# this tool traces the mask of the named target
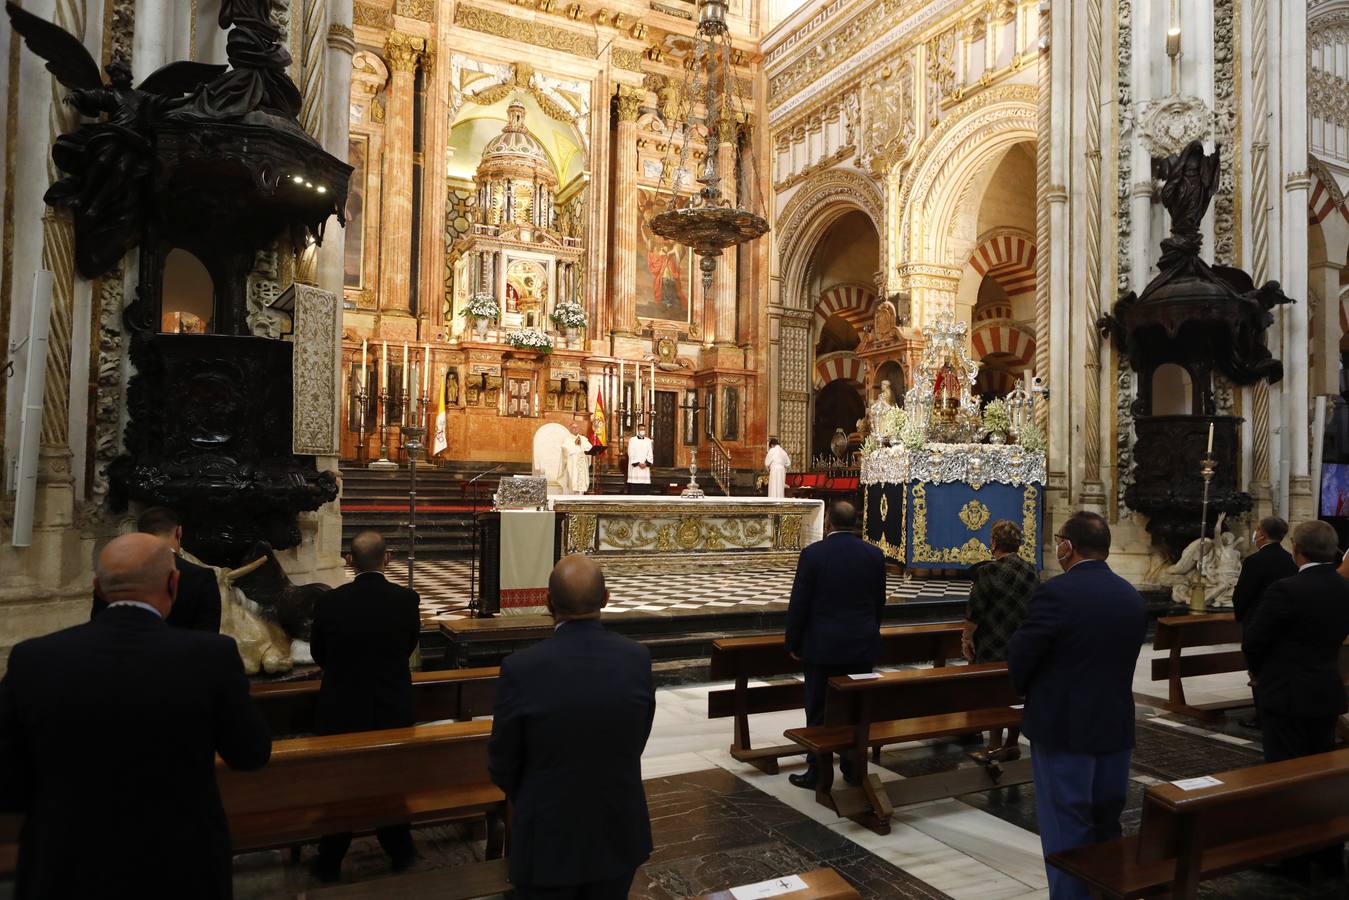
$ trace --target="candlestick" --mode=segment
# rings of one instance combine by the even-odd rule
[[[1214,423],[1210,422],[1208,430],[1207,453],[1211,455],[1213,450],[1214,428]]]
[[[411,382],[414,387],[410,398],[406,401],[410,407],[408,420],[414,427],[417,422],[418,405],[419,397],[417,387],[421,386],[418,376],[418,365],[414,362],[411,367]],[[405,379],[405,391],[408,383]]]

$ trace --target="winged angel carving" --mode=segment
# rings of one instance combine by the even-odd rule
[[[105,85],[98,66],[79,39],[55,25],[8,2],[5,7],[15,30],[22,36],[28,48],[46,61],[46,67],[69,92],[65,101],[86,117],[99,120],[56,138],[51,158],[64,175],[47,189],[45,203],[71,212],[79,235],[75,260],[81,275],[91,278],[107,271],[141,239],[146,206],[143,195],[154,164],[153,125],[169,105],[225,71],[225,66],[182,61],[163,66],[134,88],[131,68],[119,60],[105,67],[109,80]]]

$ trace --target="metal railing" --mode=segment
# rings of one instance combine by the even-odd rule
[[[730,485],[732,481],[732,458],[730,453],[716,436],[710,436],[710,469],[713,478],[726,496],[731,496]]]

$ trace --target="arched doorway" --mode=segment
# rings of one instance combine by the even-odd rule
[[[814,421],[812,431],[813,458],[829,454],[831,440],[836,430],[841,428],[845,434],[852,434],[856,429],[857,423],[866,413],[859,383],[850,381],[838,380],[827,384],[814,395]],[[797,468],[806,468],[801,463],[797,463]]]

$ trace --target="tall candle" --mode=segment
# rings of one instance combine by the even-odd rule
[[[1210,422],[1208,432],[1207,453],[1211,455],[1213,450],[1214,428],[1214,423]]]
[[[409,378],[409,352],[408,343],[405,341],[403,345],[402,368],[402,393],[405,398],[408,392]]]
[[[422,379],[421,388],[421,395],[424,397],[429,397],[429,381],[431,369],[431,351],[429,343],[424,344]]]
[[[388,390],[388,350],[387,341],[382,342],[381,367],[381,389],[387,396]]]
[[[649,395],[649,408],[654,420],[654,398],[656,382],[655,377],[655,365],[653,359],[650,364]]]
[[[634,402],[638,409],[638,413],[640,414],[643,400],[640,362],[634,363],[635,373],[635,379]]]
[[[418,408],[419,396],[415,389],[406,402],[410,404],[410,409],[408,421],[411,426],[416,426],[418,422]],[[411,379],[413,385],[418,385],[418,367],[416,363],[413,363],[411,369]],[[405,391],[407,383],[405,379]]]
[[[363,338],[362,341],[360,378],[358,391],[364,394],[367,381],[367,339]]]

